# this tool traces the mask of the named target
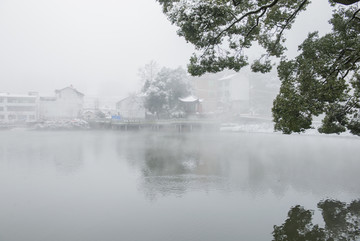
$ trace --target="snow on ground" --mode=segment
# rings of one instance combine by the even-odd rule
[[[220,128],[220,131],[233,132],[249,132],[268,133],[273,133],[274,131],[274,127],[273,123],[269,122],[265,122],[263,123],[252,123],[254,124],[246,123],[242,124],[238,123],[223,123]]]
[[[35,129],[40,130],[65,130],[84,129],[88,129],[90,128],[88,122],[84,121],[86,120],[79,119],[76,119],[72,120],[65,120],[49,121],[45,121],[36,125],[35,128]]]
[[[270,122],[264,122],[260,123],[223,123],[220,128],[220,131],[227,132],[236,132],[257,133],[277,133],[281,134],[281,132],[278,132],[274,131],[274,123]],[[294,133],[291,135],[298,135],[317,136],[321,136],[342,137],[350,137],[359,138],[360,140],[360,137],[352,134],[348,131],[338,134],[327,134],[319,133],[317,129],[321,125],[317,123],[315,123],[313,128],[307,130],[303,133],[297,134],[299,133]]]

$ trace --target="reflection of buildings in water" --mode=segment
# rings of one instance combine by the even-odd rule
[[[73,174],[79,171],[86,161],[94,160],[98,163],[106,162],[115,158],[119,161],[124,161],[140,175],[139,189],[150,196],[173,194],[183,194],[192,190],[224,190],[239,191],[257,196],[272,192],[277,197],[286,195],[290,191],[300,193],[313,194],[317,197],[333,196],[337,193],[356,194],[360,193],[360,182],[357,139],[304,136],[287,136],[270,134],[220,133],[212,134],[184,133],[175,133],[93,132],[50,132],[21,132],[21,136],[15,130],[7,133],[6,138],[0,138],[0,164],[23,168],[55,170],[61,174]]]
[[[78,138],[74,138],[74,135],[68,135],[65,133],[56,132],[48,133],[36,133],[28,132],[26,136],[23,132],[20,139],[15,132],[8,134],[6,141],[1,142],[1,153],[0,158],[7,161],[13,165],[18,165],[23,167],[24,163],[28,163],[28,167],[33,168],[54,168],[59,172],[65,173],[67,174],[77,172],[83,164],[83,145],[82,140]]]

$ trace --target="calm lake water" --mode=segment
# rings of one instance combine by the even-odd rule
[[[333,198],[348,202],[360,198],[360,139],[353,137],[333,137],[269,134],[229,133],[150,133],[97,131],[93,132],[43,132],[14,130],[0,132],[0,241],[112,241],[116,240],[137,241],[181,241],[194,240],[199,241],[272,240],[273,226],[284,222],[290,207],[299,204],[308,209],[317,210],[316,205],[322,199]],[[322,220],[315,215],[315,223]]]

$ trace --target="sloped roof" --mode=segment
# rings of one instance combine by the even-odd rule
[[[145,98],[145,94],[141,93],[141,94],[130,95],[116,102],[116,104],[123,102],[129,99],[137,100],[138,101],[143,102]]]
[[[180,101],[185,102],[195,102],[197,101],[202,102],[203,100],[191,95],[188,96],[183,98],[179,98]]]
[[[70,89],[77,93],[78,95],[83,96],[85,95],[74,88],[73,87],[72,85],[58,90],[55,90],[55,93],[57,93],[61,92],[66,89]]]
[[[234,74],[226,75],[223,77],[218,80],[224,80],[231,79],[237,75],[237,73]]]

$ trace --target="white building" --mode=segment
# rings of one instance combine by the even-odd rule
[[[144,103],[145,97],[141,95],[132,95],[130,96],[125,98],[121,100],[116,103],[116,110],[118,114],[119,115],[124,119],[145,119],[146,115],[146,111],[144,105]]]
[[[217,84],[218,108],[227,111],[234,113],[248,113],[250,106],[250,85],[248,77],[239,73],[229,73],[231,74],[226,74],[222,77],[217,80]]]
[[[37,92],[31,92],[27,95],[17,95],[6,93],[0,93],[0,123],[24,123],[29,122],[36,121],[38,117],[38,108],[39,98]]]
[[[55,97],[40,97],[39,110],[39,118],[42,119],[48,120],[65,119],[69,119],[80,118],[82,114],[83,108],[83,102],[84,95],[71,86],[59,90],[55,90]]]
[[[202,106],[202,111],[205,113],[222,113],[226,112],[236,114],[249,113],[250,93],[250,87],[249,78],[245,75],[232,71],[224,71],[216,74],[206,74],[202,77],[192,77],[193,91],[196,96],[203,99]]]

